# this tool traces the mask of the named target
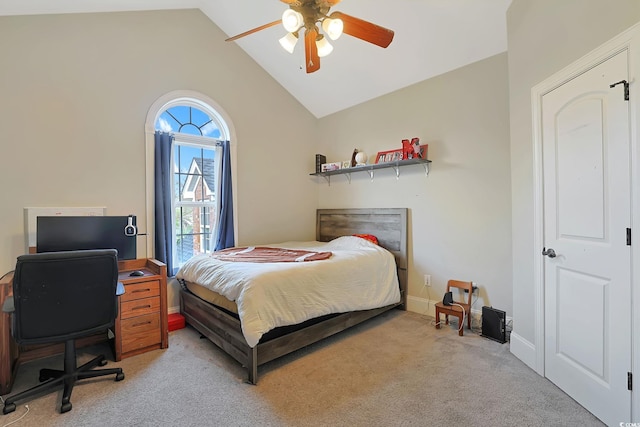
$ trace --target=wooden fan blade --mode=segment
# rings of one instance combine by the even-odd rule
[[[317,29],[313,28],[311,30],[307,29],[305,33],[305,49],[306,71],[307,73],[311,73],[319,70],[320,66],[320,59],[318,55],[316,41],[318,34]]]
[[[276,25],[281,23],[283,21],[279,20],[278,20],[255,28],[237,35],[229,38],[224,41],[233,41],[245,36],[252,34],[259,31]]]
[[[385,48],[390,44],[394,36],[394,31],[388,29],[352,16],[339,12],[333,12],[330,16],[330,18],[338,18],[342,20],[344,25],[343,31],[344,33],[368,42],[376,45]]]

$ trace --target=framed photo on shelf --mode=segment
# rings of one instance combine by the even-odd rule
[[[380,163],[384,163],[397,161],[402,160],[402,149],[395,149],[397,150],[382,151],[377,153],[375,161],[376,164]]]
[[[325,163],[321,165],[321,172],[328,172],[338,170],[341,168],[341,162],[333,162],[329,163]]]

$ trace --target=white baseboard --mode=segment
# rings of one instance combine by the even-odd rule
[[[510,337],[510,349],[511,353],[532,369],[537,371],[536,362],[536,350],[535,345],[530,342],[519,335],[513,330]]]
[[[409,311],[428,316],[435,317],[435,310],[434,305],[436,301],[432,301],[427,299],[413,296],[409,295],[407,299],[407,311]]]

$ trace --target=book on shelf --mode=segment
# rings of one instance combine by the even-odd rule
[[[326,156],[325,156],[321,154],[316,154],[315,161],[316,159],[315,168],[316,173],[318,173],[322,172],[322,165],[326,163]]]

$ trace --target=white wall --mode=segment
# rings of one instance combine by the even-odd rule
[[[3,77],[0,81],[0,125],[5,132],[0,142],[4,162],[0,177],[4,184],[0,236],[0,272],[12,269],[16,256],[24,252],[22,208],[26,206],[106,206],[108,215],[137,214],[141,231],[145,231],[144,121],[150,105],[164,94],[178,89],[199,91],[214,100],[231,116],[238,140],[238,244],[265,243],[280,240],[314,238],[315,207],[350,207],[405,206],[410,208],[410,295],[413,306],[426,311],[425,300],[440,300],[447,279],[454,278],[476,281],[481,289],[475,309],[487,304],[511,312],[511,244],[508,126],[507,59],[504,53],[319,120],[310,114],[234,44],[222,41],[227,37],[198,10],[10,17],[0,17],[0,39],[12,42],[0,44]],[[372,184],[367,175],[355,176],[351,184],[335,178],[331,186],[308,175],[314,168],[313,154],[320,152],[335,160],[348,160],[355,146],[369,153],[399,147],[401,139],[416,136],[429,145],[429,157],[433,160],[431,176],[425,177],[421,166],[402,169],[399,181],[391,170],[377,173]],[[422,287],[423,274],[432,274],[433,287],[427,290]],[[176,288],[171,288],[169,306],[177,305]]]
[[[376,151],[400,148],[402,139],[417,137],[428,146],[431,171],[427,178],[421,165],[402,168],[398,180],[393,169],[377,171],[372,183],[367,173],[353,174],[351,183],[343,176],[333,176],[330,187],[322,178],[317,178],[319,193],[319,207],[409,207],[409,309],[423,312],[427,311],[426,300],[441,300],[448,279],[473,280],[480,286],[480,297],[473,307],[479,311],[483,305],[492,305],[511,314],[511,202],[509,148],[507,55],[500,54],[321,119],[319,123],[319,153],[326,155],[329,162],[350,159],[354,147],[365,151],[374,163]],[[432,275],[432,287],[428,290],[423,287],[423,274]],[[427,308],[433,312],[433,304]]]
[[[23,207],[106,206],[109,215],[137,214],[140,231],[146,231],[144,124],[148,110],[156,99],[173,90],[191,90],[200,92],[217,102],[232,119],[237,137],[239,179],[234,190],[238,196],[239,244],[280,240],[313,238],[318,187],[304,178],[314,165],[316,119],[233,43],[224,43],[226,36],[199,10],[6,17],[0,17],[0,126],[4,134],[0,138],[2,197],[0,216],[0,272],[13,270],[16,256],[24,253]],[[139,237],[139,257],[154,256],[144,253],[145,242]],[[171,288],[169,306],[177,305],[177,297]]]
[[[514,330],[512,336],[512,352],[514,348],[514,336],[518,341],[517,355],[531,362],[531,357],[523,354],[535,352],[536,342],[535,332],[534,283],[533,257],[539,248],[533,248],[533,157],[531,95],[531,88],[553,74],[625,30],[640,19],[640,2],[636,0],[585,1],[581,0],[514,0],[507,13],[511,150],[511,165],[513,232],[513,300]]]

